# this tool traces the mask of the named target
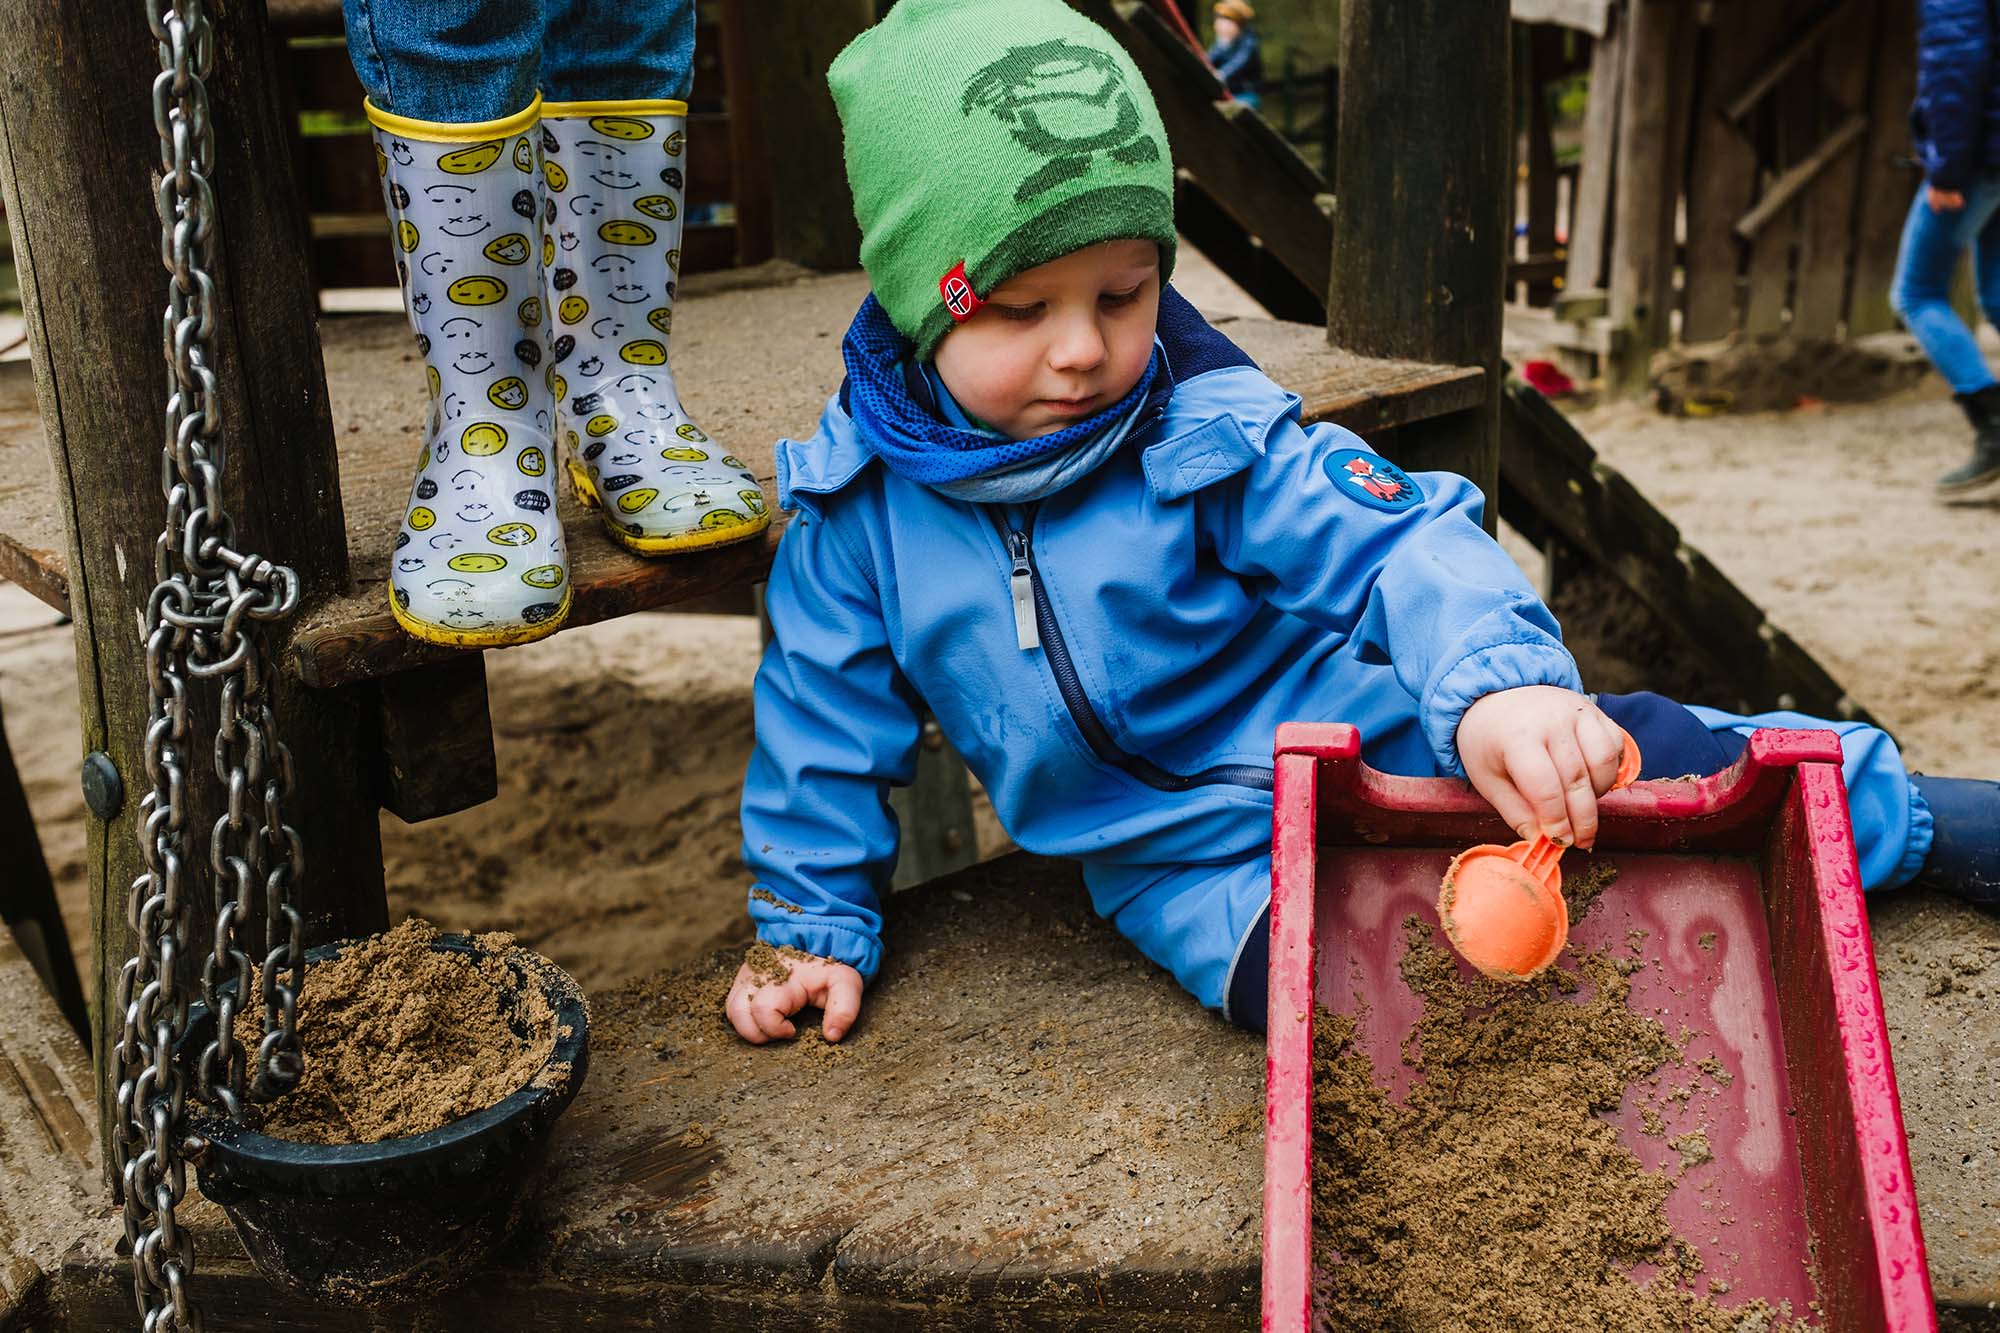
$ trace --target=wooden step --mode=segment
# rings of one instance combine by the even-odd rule
[[[425,391],[409,325],[400,315],[323,317],[323,352],[340,452],[340,481],[354,582],[351,593],[310,610],[293,624],[282,658],[286,669],[309,685],[332,688],[451,659],[461,651],[424,644],[402,633],[387,611],[388,559],[407,495]],[[677,320],[672,362],[687,405],[704,428],[749,465],[772,492],[772,442],[809,433],[841,377],[840,340],[868,287],[859,273],[742,285],[759,280],[755,270],[692,281]],[[1481,400],[1481,371],[1361,358],[1327,348],[1320,327],[1238,318],[1218,325],[1280,382],[1303,398],[1308,420],[1329,420],[1366,432],[1463,409]],[[611,542],[595,517],[565,492],[558,505],[568,536],[575,596],[571,627],[725,592],[764,578],[783,524],[781,513],[762,537],[717,551],[643,560]],[[68,610],[66,539],[27,363],[0,363],[0,573],[60,610]],[[134,534],[133,559],[146,559],[154,533]],[[264,554],[288,562],[295,555],[275,549]]]
[[[1206,1013],[1091,911],[1075,864],[1015,855],[899,895],[890,903],[887,961],[856,1032],[836,1047],[816,1039],[753,1049],[724,1026],[719,1006],[740,955],[720,953],[591,1000],[590,1070],[579,1098],[558,1125],[540,1207],[525,1239],[456,1292],[384,1322],[278,1294],[252,1272],[213,1211],[194,1209],[200,1295],[211,1327],[529,1329],[594,1324],[677,1329],[844,1330],[1045,1328],[1235,1330],[1253,1325],[1258,1301],[1262,1167],[1263,1041]],[[72,1328],[120,1327],[131,1286],[105,1232],[71,1254],[61,1285]]]

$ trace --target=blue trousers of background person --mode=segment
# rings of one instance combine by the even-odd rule
[[[1951,305],[1950,287],[1961,256],[1969,249],[1973,251],[1979,304],[1990,320],[2000,315],[2000,215],[2000,175],[1987,175],[1964,190],[1965,207],[1943,212],[1932,209],[1925,189],[1919,189],[1906,220],[1891,291],[1892,305],[1955,394],[1972,394],[1996,382],[1972,332]]]
[[[524,109],[539,91],[550,102],[685,100],[691,84],[695,17],[693,0],[343,0],[350,59],[370,101],[380,110],[421,121],[459,123],[496,120]]]

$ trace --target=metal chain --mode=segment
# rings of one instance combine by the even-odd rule
[[[114,1052],[121,1075],[111,1147],[134,1272],[134,1296],[147,1333],[199,1333],[203,1321],[190,1296],[193,1244],[174,1216],[186,1190],[183,1119],[189,1088],[174,1060],[192,1002],[185,975],[196,948],[186,907],[200,865],[189,858],[187,819],[192,749],[189,678],[216,681],[221,706],[212,759],[227,805],[210,832],[207,865],[220,906],[201,974],[203,999],[215,1016],[215,1037],[199,1055],[196,1094],[233,1118],[242,1115],[245,1098],[275,1097],[303,1073],[295,1027],[305,968],[301,918],[289,899],[304,875],[302,842],[283,814],[294,787],[291,756],[276,737],[260,623],[280,621],[299,605],[299,583],[293,570],[237,549],[224,501],[221,404],[211,343],[215,325],[213,135],[204,80],[214,68],[214,33],[199,0],[145,0],[162,68],[151,88],[162,170],[157,195],[163,263],[170,274],[162,347],[171,375],[160,466],[167,521],[154,549],[155,588],[148,600],[144,630],[150,707],[143,757],[152,790],[142,799],[137,832],[146,870],[132,884],[126,914],[139,951],[121,970],[115,1002],[124,1019]],[[267,915],[260,994],[265,1026],[246,1089],[248,1056],[234,1034],[236,1012],[251,994],[250,960],[235,939],[261,883]]]

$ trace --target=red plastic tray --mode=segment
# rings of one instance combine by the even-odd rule
[[[1788,1299],[1800,1315],[1816,1299],[1823,1326],[1840,1330],[1935,1330],[1936,1322],[1836,744],[1830,731],[1758,731],[1736,765],[1708,779],[1641,783],[1604,799],[1597,850],[1620,874],[1571,933],[1572,946],[1624,945],[1629,929],[1646,930],[1649,965],[1633,975],[1632,1006],[1657,1015],[1670,1033],[1693,1029],[1687,1059],[1715,1056],[1734,1078],[1661,1136],[1642,1135],[1637,1105],[1615,1117],[1625,1143],[1650,1167],[1676,1155],[1664,1140],[1701,1121],[1715,1157],[1668,1198],[1668,1221],[1732,1287],[1721,1303]],[[1399,1097],[1412,1076],[1397,1052],[1420,1007],[1398,975],[1403,919],[1413,912],[1435,922],[1436,886],[1457,849],[1515,837],[1465,782],[1386,776],[1361,762],[1359,732],[1345,725],[1287,724],[1276,739],[1263,1269],[1263,1329],[1283,1333],[1311,1328],[1310,1158],[1314,1002],[1354,1015],[1360,991],[1359,1041]],[[1721,1202],[1733,1222],[1722,1235],[1701,1201]]]

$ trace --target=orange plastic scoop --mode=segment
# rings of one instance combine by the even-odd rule
[[[1487,844],[1471,847],[1453,860],[1440,887],[1438,915],[1453,945],[1479,972],[1498,980],[1526,980],[1540,973],[1558,956],[1568,937],[1568,911],[1560,892],[1562,848],[1540,835],[1532,840],[1506,846]],[[1642,763],[1636,744],[1628,733],[1613,791],[1632,783]]]

